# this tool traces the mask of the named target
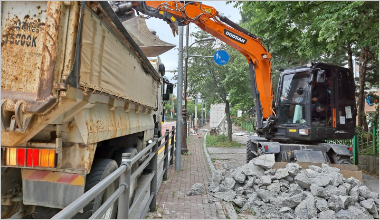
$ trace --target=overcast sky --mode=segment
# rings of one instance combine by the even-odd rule
[[[156,35],[162,40],[172,44],[176,44],[176,47],[168,51],[160,56],[162,63],[164,63],[166,70],[176,70],[178,67],[178,51],[179,39],[178,35],[173,37],[172,31],[169,25],[164,21],[160,19],[154,18],[149,18],[151,19],[146,19],[146,23],[149,29],[152,29],[156,31]],[[233,7],[233,3],[228,5],[227,6],[226,1],[202,1],[202,3],[213,7],[221,14],[227,17],[234,22],[237,23],[241,20],[241,15],[240,17],[239,9]],[[195,24],[190,24],[190,33],[200,30]],[[172,82],[176,82],[171,79],[175,74],[171,72],[166,72],[165,76]],[[184,35],[183,44],[185,47],[185,41],[186,27],[184,27]],[[189,46],[194,40],[190,36]],[[173,93],[176,94],[176,88]]]

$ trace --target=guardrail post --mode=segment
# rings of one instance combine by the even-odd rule
[[[353,140],[353,161],[356,166],[358,163],[358,156],[359,152],[358,145],[358,135],[355,131],[355,134]]]
[[[378,141],[378,136],[376,126],[373,126],[373,131],[372,133],[373,135],[372,139],[373,143],[373,153],[374,155],[378,155],[379,144]]]
[[[166,144],[165,142],[164,157],[165,157],[164,160],[164,167],[165,171],[163,176],[163,180],[165,181],[169,178],[167,178],[168,169],[169,155],[168,156],[169,150],[168,152],[169,144],[169,129],[166,129],[165,138],[165,140]]]
[[[127,170],[120,175],[119,180],[119,184],[120,186],[125,185],[125,191],[121,194],[120,195],[118,201],[118,211],[117,218],[120,219],[128,219],[129,215],[129,210],[130,184],[131,169],[131,165],[128,161],[126,161],[132,159],[130,158],[131,154],[129,153],[123,153],[122,156],[122,165],[125,164],[128,166]]]
[[[155,135],[153,140],[155,143],[152,149],[152,152],[156,155],[151,159],[150,163],[152,163],[152,172],[154,172],[155,173],[153,178],[152,179],[150,187],[150,192],[151,194],[154,193],[153,196],[150,206],[150,212],[154,212],[156,208],[156,203],[157,185],[157,174],[158,176],[157,169],[157,160],[158,146],[159,144],[157,135]]]
[[[175,131],[175,126],[172,126],[172,132],[171,143],[172,147],[170,153],[171,157],[170,161],[170,165],[173,165],[174,157],[175,143],[174,139]]]

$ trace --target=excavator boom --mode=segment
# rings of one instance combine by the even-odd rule
[[[273,93],[271,64],[270,60],[271,56],[269,51],[263,46],[259,38],[245,30],[222,15],[213,7],[197,2],[187,2],[185,3],[177,1],[137,1],[128,3],[133,9],[149,16],[159,18],[164,20],[172,26],[182,26],[190,23],[194,23],[203,30],[209,33],[227,44],[242,53],[250,64],[252,93],[255,99],[259,125],[261,121],[269,118],[273,111],[272,108]]]

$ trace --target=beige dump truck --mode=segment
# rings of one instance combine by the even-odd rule
[[[164,66],[155,61],[153,66],[126,30],[107,2],[72,2],[68,1],[36,2],[2,1],[1,6],[1,196],[1,218],[8,218],[18,212],[20,217],[28,217],[34,213],[34,207],[38,206],[62,209],[112,172],[120,165],[122,153],[128,152],[134,155],[143,149],[156,133],[160,135],[162,117],[163,99],[165,95]],[[87,218],[118,188],[116,183],[108,188],[78,214],[77,218]],[[116,208],[112,206],[107,213],[108,217],[115,217]]]

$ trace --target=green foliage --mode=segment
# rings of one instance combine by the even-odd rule
[[[211,147],[239,147],[243,146],[239,143],[235,141],[228,141],[228,137],[224,135],[214,135],[216,136],[211,135],[207,135],[206,142],[206,146]]]

